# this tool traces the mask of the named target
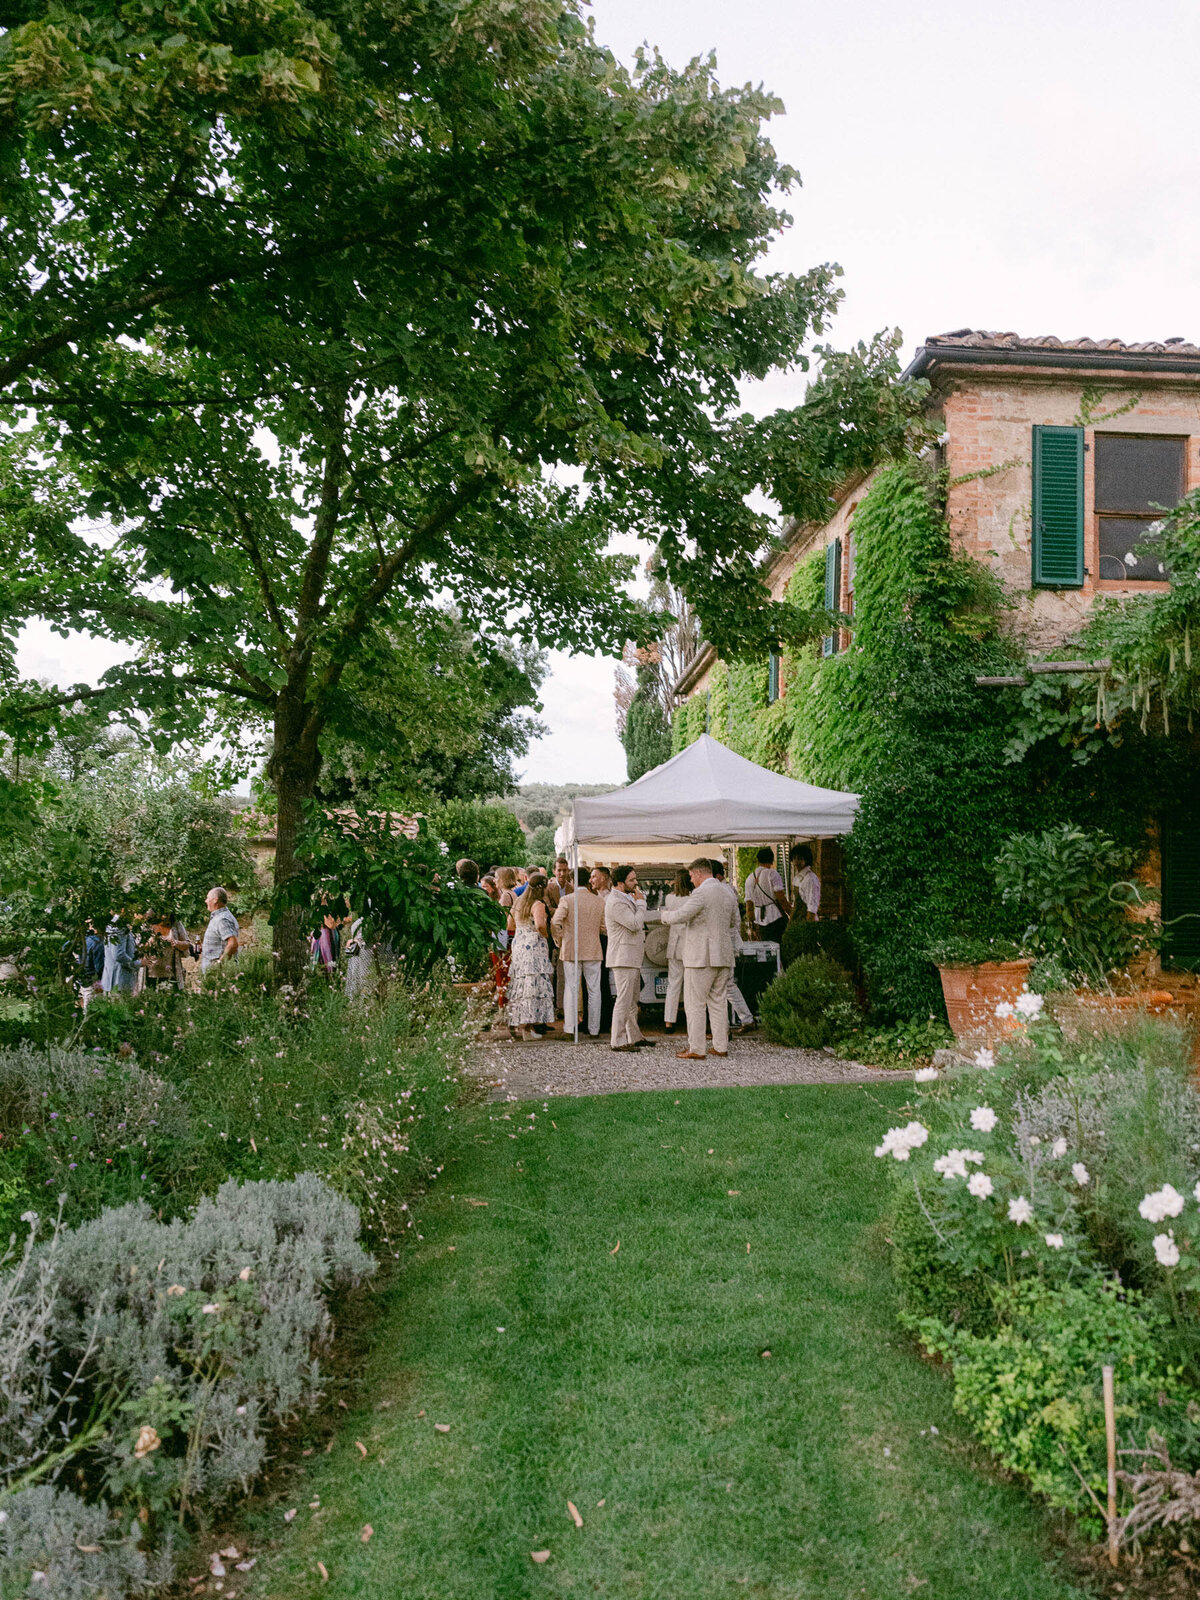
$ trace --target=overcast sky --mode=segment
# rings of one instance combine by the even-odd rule
[[[1200,50],[1200,7],[1182,0],[1016,0],[985,6],[977,0],[821,0],[594,0],[598,36],[625,59],[645,40],[676,64],[714,49],[724,83],[764,82],[788,107],[769,129],[780,157],[800,171],[804,185],[789,201],[795,224],[772,251],[771,264],[799,271],[824,260],[842,264],[845,299],[828,339],[841,347],[893,325],[903,329],[907,354],[928,334],[968,327],[1135,340],[1200,335],[1197,276],[1200,257],[1200,145],[1196,130],[1194,65]],[[625,757],[613,730],[613,662],[557,656],[542,695],[549,732],[530,752],[523,773],[529,781],[623,782]],[[68,645],[43,629],[30,632],[22,670],[68,682],[101,671],[111,657],[86,642]],[[800,402],[803,373],[775,376],[754,399],[755,410]]]

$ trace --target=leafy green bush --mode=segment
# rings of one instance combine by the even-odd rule
[[[781,942],[781,960],[786,968],[802,955],[824,954],[853,974],[857,972],[858,962],[851,929],[847,923],[833,919],[814,922],[794,918],[789,922]]]
[[[513,811],[501,804],[482,804],[463,801],[449,801],[430,808],[428,819],[432,834],[445,843],[451,863],[463,856],[475,860],[484,873],[493,865],[526,865],[525,835]],[[553,814],[535,809],[538,816],[547,816],[553,825]],[[530,827],[542,825],[529,822]]]
[[[307,907],[315,926],[324,914],[363,916],[363,936],[370,944],[383,940],[410,969],[424,974],[446,960],[472,977],[482,966],[496,930],[504,925],[504,913],[480,889],[464,885],[454,874],[454,860],[426,830],[413,840],[400,831],[392,814],[328,814],[317,807],[309,807],[302,871],[287,885],[282,898],[289,904]]]
[[[209,1512],[262,1470],[266,1427],[315,1404],[320,1392],[319,1354],[330,1336],[329,1292],[361,1281],[375,1266],[357,1241],[359,1219],[354,1207],[309,1173],[287,1183],[226,1183],[187,1218],[160,1224],[143,1201],[108,1211],[75,1230],[56,1228],[0,1281],[0,1369],[6,1381],[0,1420],[0,1471],[8,1488],[69,1473],[85,1499],[133,1513],[161,1547],[172,1526],[189,1521],[201,1501]],[[30,1560],[27,1540],[15,1561]],[[62,1508],[41,1506],[43,1519]]]
[[[825,955],[805,955],[797,958],[764,991],[761,1002],[761,1019],[766,1036],[777,1043],[806,1048],[822,1048],[845,1032],[859,1013],[853,982],[847,970]]]
[[[1077,980],[1102,986],[1152,936],[1148,925],[1132,921],[1126,914],[1127,905],[1140,902],[1140,893],[1130,879],[1135,859],[1134,851],[1121,847],[1103,831],[1085,829],[1065,824],[1039,832],[1012,836],[996,859],[995,871],[1002,898],[1031,919],[1026,937],[1040,956],[1056,961]]]
[[[835,1041],[840,1052],[864,1063],[887,1068],[906,1069],[927,1063],[937,1050],[953,1047],[955,1041],[953,1032],[946,1024],[933,1017],[920,1021],[903,1022],[884,1027],[873,1027],[861,1022]]]
[[[932,942],[925,953],[936,966],[963,965],[978,965],[988,963],[1005,963],[1021,959],[1029,954],[1021,944],[1009,939],[954,934],[944,936]]]
[[[1106,1484],[1106,1452],[1101,1367],[1114,1365],[1118,1430],[1143,1440],[1151,1429],[1170,1438],[1173,1420],[1186,1419],[1187,1391],[1163,1354],[1168,1319],[1113,1282],[1093,1278],[1054,1289],[1033,1279],[997,1296],[1002,1324],[988,1335],[950,1328],[929,1318],[913,1324],[925,1347],[946,1357],[954,1368],[955,1406],[1005,1466],[1022,1476],[1052,1504],[1090,1515],[1095,1508],[1079,1477],[1102,1502]]]

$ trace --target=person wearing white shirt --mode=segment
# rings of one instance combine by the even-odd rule
[[[794,847],[791,856],[793,870],[799,866],[799,871],[794,873],[794,886],[796,894],[797,910],[802,903],[808,916],[818,921],[822,884],[814,869],[812,850],[806,844]]]
[[[733,1011],[737,1026],[734,1031],[740,1034],[753,1030],[756,1026],[754,1016],[732,974],[729,985],[729,1004]],[[742,953],[743,945],[741,934],[741,909],[736,888],[726,880],[724,863],[718,859],[713,860],[713,876],[724,886],[731,897],[735,908],[735,919],[733,929],[733,941],[736,973],[736,957]]]
[[[780,940],[793,908],[785,896],[783,878],[774,866],[774,851],[769,847],[762,847],[757,854],[758,865],[745,882],[745,897],[752,916],[756,935],[759,939]]]
[[[616,992],[610,1036],[611,1049],[618,1050],[655,1047],[641,1032],[637,1019],[645,936],[646,902],[639,893],[636,872],[632,867],[620,866],[612,874],[612,887],[604,902],[602,923],[607,935],[605,962],[612,973]]]
[[[692,862],[688,869],[694,892],[679,906],[662,912],[662,921],[668,925],[683,924],[684,995],[688,1026],[688,1050],[677,1052],[679,1059],[704,1059],[705,1053],[706,1012],[712,1035],[712,1054],[723,1058],[728,1052],[728,987],[734,964],[734,936],[737,920],[736,904],[726,888],[713,877],[711,860],[700,858]]]
[[[667,959],[668,982],[664,1008],[664,1025],[667,1032],[674,1032],[677,1025],[679,1007],[684,985],[684,970],[681,951],[682,930],[679,924],[670,925],[668,932]],[[664,909],[673,910],[684,904],[691,892],[690,878],[685,870],[681,869],[676,875],[673,891],[667,894],[664,901]]]

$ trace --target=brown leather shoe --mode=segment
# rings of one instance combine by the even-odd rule
[[[703,1054],[684,1050],[676,1053],[676,1059],[682,1059],[700,1060],[705,1059]]]
[[[728,1053],[727,1051],[723,1052],[711,1048],[707,1053],[712,1056],[723,1058],[727,1057]]]

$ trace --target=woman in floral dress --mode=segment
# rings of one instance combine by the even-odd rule
[[[555,1018],[554,982],[548,944],[548,926],[545,902],[546,881],[540,877],[530,881],[510,910],[508,924],[510,935],[510,969],[507,992],[507,1010],[510,1027],[523,1039],[539,1038],[543,1029],[553,1026]]]

